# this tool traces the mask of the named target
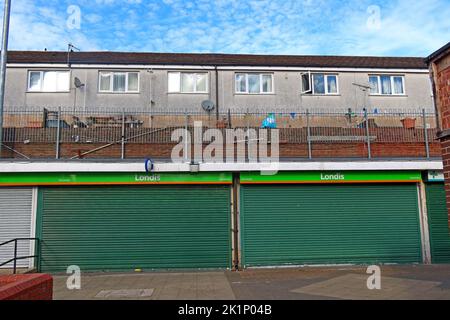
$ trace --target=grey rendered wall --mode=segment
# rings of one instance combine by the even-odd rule
[[[208,99],[215,101],[215,70],[209,70],[209,94],[180,94],[168,93],[167,76],[168,70],[134,70],[140,72],[140,92],[123,94],[103,93],[98,93],[98,69],[71,69],[71,92],[59,93],[37,93],[27,92],[27,74],[30,68],[8,68],[6,87],[6,108],[58,108],[92,111],[97,110],[119,111],[126,109],[159,112],[176,112],[184,110],[202,112],[201,101]],[[219,106],[221,112],[225,112],[229,109],[245,111],[259,110],[265,112],[287,110],[285,111],[318,110],[332,110],[341,111],[350,108],[354,110],[361,109],[365,106],[372,110],[376,109],[380,112],[399,110],[417,110],[425,107],[428,111],[433,111],[433,106],[428,74],[424,73],[405,73],[406,96],[367,96],[357,87],[353,83],[368,84],[368,72],[339,72],[339,96],[321,96],[301,95],[300,72],[290,71],[280,71],[274,72],[274,94],[262,95],[252,95],[236,94],[234,88],[234,71],[219,71]],[[74,88],[73,82],[74,77],[78,77],[86,86],[78,89]],[[120,69],[102,69],[122,71]]]

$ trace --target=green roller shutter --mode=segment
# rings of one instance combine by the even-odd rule
[[[41,266],[43,271],[65,271],[69,265],[78,265],[82,271],[150,269],[191,268],[230,268],[230,187],[221,185],[207,186],[191,185],[189,186],[117,186],[41,188],[39,194],[40,234],[42,241],[42,251]]]
[[[426,189],[428,220],[430,237],[430,241],[432,260],[433,263],[450,263],[450,234],[448,224],[448,215],[446,205],[446,201],[445,188],[443,183],[431,183],[426,185]]]
[[[244,266],[265,266],[313,264],[368,263],[412,263],[421,261],[421,251],[417,188],[415,184],[327,185],[242,185],[241,190],[241,242],[243,262]]]

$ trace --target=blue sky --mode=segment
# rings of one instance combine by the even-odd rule
[[[378,1],[354,0],[349,1],[327,0],[127,0],[13,0],[10,42],[10,49],[23,50],[65,50],[70,41],[82,50],[177,52],[251,53],[258,54],[301,54],[403,56],[426,56],[450,41],[450,0],[423,0],[419,1],[401,0]]]

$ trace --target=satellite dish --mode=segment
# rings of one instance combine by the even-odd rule
[[[211,100],[206,100],[202,102],[201,105],[204,110],[208,112],[212,111],[215,107],[214,101],[213,103]]]
[[[74,84],[76,88],[84,87],[86,85],[82,83],[78,77],[75,77],[74,80]]]

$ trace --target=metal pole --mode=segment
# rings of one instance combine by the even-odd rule
[[[125,112],[123,109],[122,114],[122,123],[121,140],[121,159],[123,160],[125,157]]]
[[[13,269],[13,273],[16,274],[17,262],[17,239],[14,239],[14,254]]]
[[[186,109],[185,111],[185,130],[184,135],[185,133],[184,140],[184,144],[185,142],[184,149],[184,155],[186,163],[190,163],[191,162],[189,158],[190,153],[188,150],[188,148],[192,147],[188,144],[188,135],[190,134],[188,131],[188,114]]]
[[[0,156],[1,158],[1,153],[3,138],[3,112],[4,106],[5,86],[6,74],[7,52],[8,48],[9,28],[10,16],[11,0],[5,0],[3,25],[2,42],[0,62]]]
[[[310,116],[308,108],[306,111],[307,127],[307,135],[308,151],[308,155],[309,159],[312,159],[312,149],[311,140],[310,123]]]
[[[367,109],[364,108],[364,115],[366,127],[367,144],[368,148],[368,159],[370,159],[372,158],[371,153],[371,147],[370,136],[369,125]]]
[[[60,158],[60,140],[61,122],[61,109],[59,106],[57,116],[57,125],[56,142],[56,154],[55,158],[58,159]]]
[[[425,143],[426,151],[426,157],[429,158],[430,158],[429,141],[428,137],[428,133],[426,121],[426,113],[424,108],[422,111],[423,122],[424,132]]]

